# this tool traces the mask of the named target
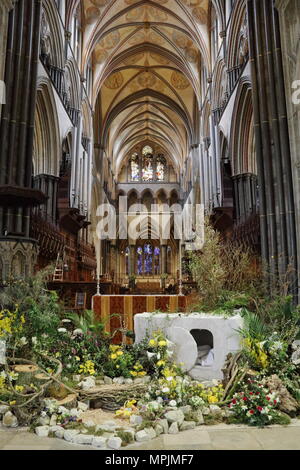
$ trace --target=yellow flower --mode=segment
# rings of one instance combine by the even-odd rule
[[[116,358],[117,360],[117,355],[115,354],[111,354],[111,359],[115,360]]]
[[[22,393],[24,390],[24,386],[18,386],[18,384],[15,388],[15,389],[18,393]]]
[[[140,372],[137,374],[141,377],[145,377],[146,376],[146,372],[144,371]]]
[[[81,358],[80,360],[80,357],[76,356],[75,358],[77,362],[80,362]]]
[[[120,350],[117,352],[117,356],[122,356],[124,354],[122,350],[121,352]]]
[[[208,397],[208,401],[210,404],[217,403],[218,403],[219,400],[218,399],[216,396],[210,396]]]
[[[157,362],[157,366],[160,367],[165,366],[166,362],[165,364],[165,361],[161,360]]]
[[[163,347],[167,346],[167,342],[163,340],[158,343],[159,347]]]
[[[130,373],[133,377],[137,377],[138,373],[135,371],[131,371]]]
[[[10,406],[12,406],[16,405],[16,401],[12,401],[8,404],[10,404]]]

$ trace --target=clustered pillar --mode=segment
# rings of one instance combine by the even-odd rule
[[[295,214],[289,138],[288,134],[287,113],[283,73],[282,56],[278,14],[272,0],[247,0],[247,5],[249,29],[249,40],[253,95],[254,119],[259,184],[262,256],[270,270],[271,278],[275,279],[286,274],[289,266],[292,273],[290,279],[291,288],[296,295],[297,263]]]
[[[26,268],[21,271],[30,273],[34,264],[33,247],[36,243],[29,239],[30,233],[30,215],[32,206],[44,203],[45,199],[40,191],[32,189],[32,164],[37,82],[37,77],[41,16],[41,0],[19,0],[9,14],[8,31],[5,66],[6,102],[2,110],[0,128],[0,253],[6,264],[13,266],[12,258],[22,255]]]

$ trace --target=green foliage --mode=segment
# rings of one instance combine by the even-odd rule
[[[253,256],[250,251],[236,244],[228,242],[225,245],[220,236],[206,221],[205,230],[205,243],[201,252],[190,252],[188,255],[188,262],[185,268],[191,275],[198,286],[200,300],[199,309],[203,311],[213,311],[215,310],[232,312],[235,308],[248,307],[250,302],[250,297],[256,292],[259,285],[260,277],[253,263]]]
[[[65,314],[66,318],[70,319],[75,327],[82,330],[85,335],[89,332],[93,332],[96,334],[104,334],[104,325],[96,320],[94,312],[89,310],[85,310],[81,315],[72,312]]]

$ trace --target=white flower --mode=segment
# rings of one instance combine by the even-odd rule
[[[24,346],[28,344],[27,338],[26,337],[22,337],[20,340],[20,344]]]
[[[67,333],[67,330],[64,328],[59,328],[58,331],[60,333]]]
[[[150,360],[156,356],[156,354],[155,353],[151,353],[147,351],[147,356],[149,360]]]
[[[159,404],[163,403],[163,398],[159,396],[158,398],[157,396],[157,401]]]
[[[84,335],[83,334],[83,330],[81,329],[77,329],[73,331],[73,335],[76,336]]]
[[[159,352],[157,355],[157,359],[160,360],[161,358],[161,354]]]
[[[63,319],[62,322],[64,324],[68,323],[72,323],[72,321],[68,319]]]
[[[169,377],[167,377],[167,381],[171,382],[174,378],[171,376]]]
[[[37,338],[36,337],[32,337],[32,343],[33,345],[37,345]]]
[[[167,387],[164,387],[162,390],[163,393],[169,393],[170,391],[171,390]]]
[[[7,376],[5,371],[3,371],[0,373],[0,377],[3,379],[6,379],[6,375]]]
[[[177,402],[174,400],[173,400],[169,402],[169,405],[172,407],[176,407],[177,406]]]

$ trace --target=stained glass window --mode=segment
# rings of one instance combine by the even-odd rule
[[[136,153],[132,155],[131,160],[131,181],[139,181],[140,177],[139,158],[138,154]]]
[[[142,275],[143,273],[143,251],[142,247],[138,247],[137,252],[137,269],[138,275]]]
[[[154,273],[155,275],[159,275],[160,273],[160,248],[157,248],[157,246],[154,250]]]
[[[166,172],[166,160],[164,156],[162,155],[158,155],[157,160],[157,180],[159,181],[163,181],[165,180]]]
[[[147,276],[148,273],[148,275],[153,273],[153,250],[152,245],[148,244],[146,244],[144,248],[145,257],[144,264],[144,271]]]

